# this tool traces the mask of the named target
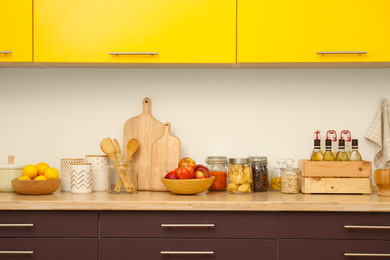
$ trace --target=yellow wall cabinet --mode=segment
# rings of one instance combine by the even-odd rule
[[[32,0],[0,0],[0,63],[5,62],[32,62]]]
[[[35,62],[105,63],[236,63],[236,0],[188,0],[184,1],[172,0],[147,0],[143,1],[135,0],[34,0],[34,56]]]
[[[390,62],[390,0],[374,0],[370,1],[362,0],[321,0],[317,1],[297,0],[274,0],[270,1],[250,0],[238,0],[237,31],[237,63],[269,63],[310,62],[317,63],[340,62]]]

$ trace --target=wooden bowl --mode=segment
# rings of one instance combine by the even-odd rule
[[[168,190],[172,192],[172,193],[185,195],[196,194],[206,191],[211,185],[213,182],[215,177],[213,176],[209,178],[199,179],[166,179],[162,178],[161,180]]]
[[[390,196],[390,169],[376,169],[374,173],[374,179],[376,184],[379,188],[378,196]]]
[[[13,188],[17,193],[27,195],[43,195],[50,194],[58,190],[61,184],[61,180],[60,179],[56,180],[23,180],[13,179],[11,182]]]

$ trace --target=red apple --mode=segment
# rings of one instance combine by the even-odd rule
[[[196,165],[196,170],[197,170],[201,168],[205,169],[208,173],[210,172],[208,168],[208,167],[205,166],[200,164],[198,165]]]
[[[179,162],[178,167],[181,168],[189,166],[189,167],[193,168],[193,169],[195,173],[196,168],[196,164],[194,160],[188,157],[186,157],[182,159]]]
[[[177,179],[176,170],[177,169],[173,170],[166,174],[167,175],[163,178],[168,179]]]
[[[188,166],[177,169],[177,170],[176,174],[179,179],[194,179],[195,177],[195,173],[192,167],[191,167]]]
[[[210,177],[209,173],[206,169],[202,168],[198,168],[195,173],[196,179],[210,178],[208,177]]]

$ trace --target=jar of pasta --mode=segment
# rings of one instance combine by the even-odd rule
[[[209,168],[210,172],[210,176],[214,176],[215,177],[214,181],[210,187],[209,186],[209,191],[225,191],[227,186],[227,158],[224,156],[208,156],[206,159],[207,167]]]
[[[227,191],[230,193],[238,194],[251,193],[253,192],[253,180],[251,168],[248,158],[229,158],[228,180]]]
[[[289,159],[288,158],[286,162],[287,166],[286,168],[281,168],[281,192],[284,193],[299,193],[299,176],[298,174],[299,168],[296,168],[292,167],[292,163],[295,162],[291,159]],[[290,160],[291,164],[287,162]]]

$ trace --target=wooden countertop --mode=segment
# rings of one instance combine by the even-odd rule
[[[379,197],[376,192],[370,195],[315,195],[293,194],[283,194],[271,191],[260,193],[238,195],[228,194],[224,192],[206,192],[195,195],[176,195],[169,192],[139,192],[135,194],[110,194],[106,192],[94,192],[90,194],[72,194],[68,192],[58,192],[48,195],[20,195],[16,193],[0,193],[0,210],[137,210],[160,211],[174,211],[178,210],[185,211],[334,211],[357,212],[390,212],[390,197]]]

